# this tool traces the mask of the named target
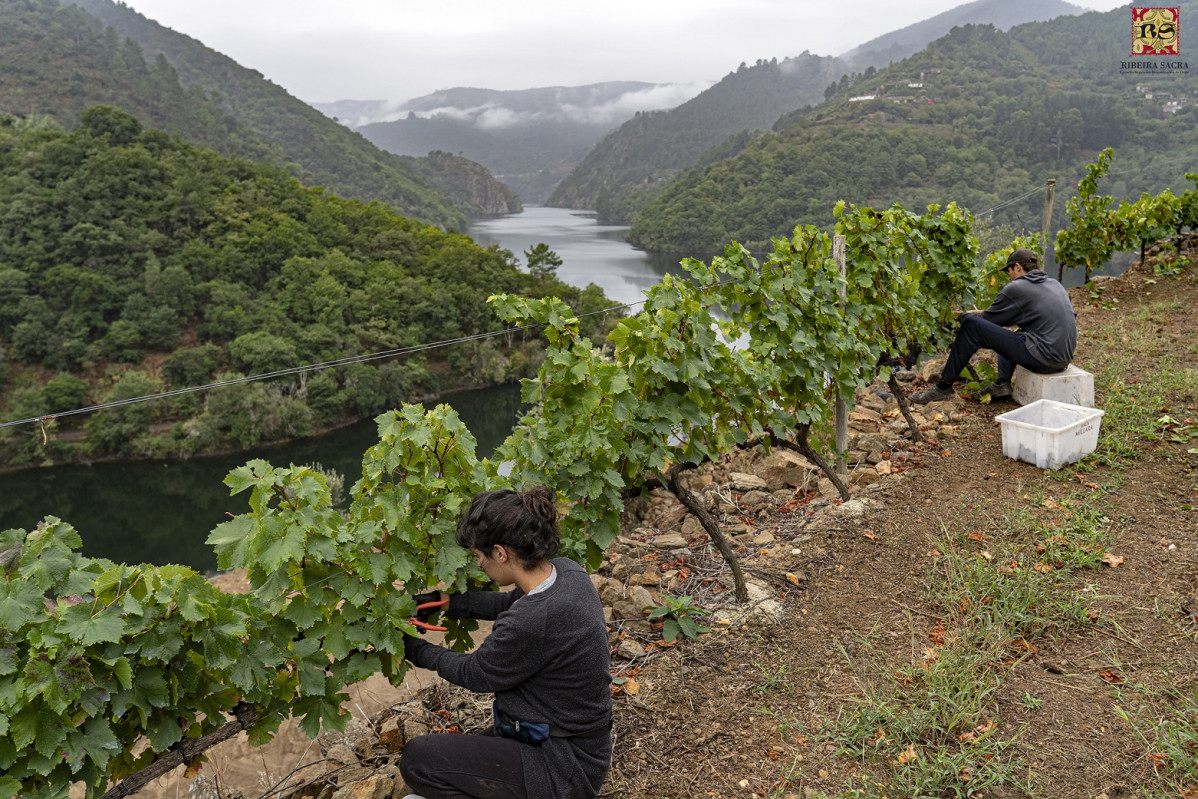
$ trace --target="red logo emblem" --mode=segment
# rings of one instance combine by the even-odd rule
[[[1131,8],[1132,18],[1132,56],[1175,55],[1179,55],[1179,34],[1180,30],[1179,8],[1133,7]]]

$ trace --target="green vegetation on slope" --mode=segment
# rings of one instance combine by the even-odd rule
[[[0,111],[30,117],[48,114],[71,128],[86,108],[98,104],[118,106],[137,117],[145,126],[159,128],[227,156],[235,155],[284,167],[307,185],[322,185],[343,197],[388,202],[399,212],[445,228],[465,227],[466,214],[408,165],[331,120],[262,77],[192,39],[165,28],[110,0],[82,0],[75,5],[61,5],[55,0],[0,0]]]
[[[717,252],[730,239],[756,247],[802,223],[829,225],[828,207],[835,198],[883,207],[897,201],[908,206],[955,201],[980,214],[1053,178],[1067,186],[1082,176],[1085,166],[1103,147],[1114,146],[1127,170],[1111,178],[1114,196],[1133,196],[1179,183],[1198,158],[1198,108],[1192,103],[1171,115],[1137,88],[1138,76],[1118,74],[1120,57],[1127,58],[1127,10],[1119,10],[1020,26],[1006,35],[988,26],[958,28],[917,55],[887,69],[868,73],[814,110],[795,112],[780,120],[773,133],[754,140],[737,156],[691,171],[663,190],[659,199],[644,208],[632,226],[631,241],[647,250]],[[1039,196],[997,211],[993,219],[1020,227],[1040,221]],[[1184,94],[1186,76],[1152,76],[1152,88]]]
[[[179,388],[498,330],[486,300],[493,292],[552,293],[584,311],[608,306],[597,286],[580,292],[549,276],[531,277],[519,271],[510,253],[402,217],[383,204],[340,199],[318,188],[306,188],[283,170],[195,148],[159,130],[144,130],[134,117],[110,106],[85,110],[79,128],[68,134],[42,124],[0,117],[0,419],[23,419]],[[161,455],[250,446],[375,413],[431,391],[508,379],[526,371],[537,354],[503,348],[499,339],[489,338],[436,351],[429,356],[351,364],[265,383],[253,383],[62,419],[63,426],[86,421],[82,436],[92,455]],[[68,454],[34,425],[0,430],[0,463]]]
[[[472,160],[440,150],[433,150],[424,158],[400,157],[404,161],[470,213],[472,217],[521,213],[523,207],[518,196],[506,185],[494,179],[484,166]]]
[[[766,130],[786,111],[818,101],[827,85],[838,77],[843,66],[838,59],[805,53],[793,59],[760,61],[751,67],[743,65],[708,90],[671,111],[640,113],[604,138],[556,189],[548,201],[549,205],[597,210],[603,218],[628,222],[637,210],[670,180],[700,160],[704,154],[743,131]]]

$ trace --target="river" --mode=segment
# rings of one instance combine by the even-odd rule
[[[569,284],[584,287],[591,283],[597,284],[609,298],[621,303],[635,303],[643,299],[643,292],[660,282],[666,272],[680,272],[679,257],[650,254],[635,249],[623,241],[629,227],[599,225],[591,212],[541,207],[528,207],[520,214],[479,221],[470,226],[469,233],[476,242],[485,246],[493,244],[512,251],[521,264],[525,263],[524,252],[543,242],[564,261],[557,271],[558,278]]]
[[[346,493],[359,476],[362,453],[378,440],[375,422],[367,420],[326,435],[234,455],[174,461],[135,462],[43,468],[0,475],[0,529],[32,529],[45,515],[54,515],[74,525],[83,539],[83,554],[127,563],[182,564],[202,572],[216,568],[215,554],[204,542],[213,526],[247,509],[247,493],[231,497],[222,481],[230,470],[254,458],[262,458],[276,465],[320,463],[346,476]],[[533,207],[520,214],[479,221],[467,231],[478,243],[510,249],[523,263],[523,252],[543,241],[564,260],[557,274],[564,281],[582,286],[595,282],[617,303],[635,303],[670,268],[622,241],[627,228],[597,225],[594,215],[563,209]],[[478,456],[488,456],[510,431],[520,412],[518,385],[452,394],[443,400],[455,408],[478,440]]]

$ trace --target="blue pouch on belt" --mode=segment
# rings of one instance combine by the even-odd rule
[[[515,719],[493,706],[495,729],[500,736],[517,740],[523,743],[534,745],[539,745],[550,737],[550,725],[546,722],[529,722]]]

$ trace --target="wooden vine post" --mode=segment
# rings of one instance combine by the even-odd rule
[[[1053,207],[1055,183],[1055,179],[1048,179],[1046,186],[1046,195],[1042,221],[1042,251],[1046,257],[1049,252],[1050,233],[1051,219]],[[1061,267],[1058,265],[1058,280],[1062,280]]]
[[[843,478],[847,473],[847,450],[848,444],[846,404],[838,392],[835,407],[835,439],[837,451],[836,466],[837,474]],[[846,274],[846,262],[845,258],[846,242],[846,236],[842,234],[833,235],[832,255],[842,279]],[[846,289],[842,280],[838,292],[843,310],[846,295]]]

